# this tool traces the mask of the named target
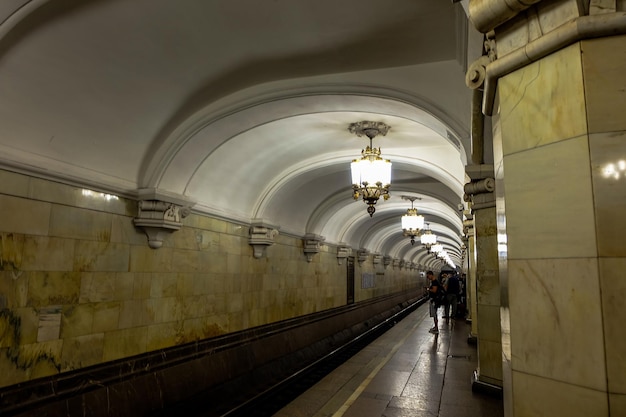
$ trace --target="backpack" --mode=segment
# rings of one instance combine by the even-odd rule
[[[437,287],[437,292],[435,293],[434,298],[435,306],[438,307],[445,304],[446,300],[446,292],[442,284]]]
[[[442,286],[437,288],[437,292],[435,295],[435,307],[439,307],[445,304],[446,302],[446,290],[444,290]]]

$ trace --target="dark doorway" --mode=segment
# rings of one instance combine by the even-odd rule
[[[353,304],[354,302],[355,291],[354,287],[355,281],[355,272],[354,263],[355,259],[354,256],[348,256],[347,259],[347,304]]]

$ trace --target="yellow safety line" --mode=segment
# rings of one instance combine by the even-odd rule
[[[424,316],[422,320],[414,324],[412,328],[392,349],[386,356],[384,360],[373,370],[339,409],[334,413],[332,417],[342,417],[347,410],[352,405],[383,366],[387,363],[418,325],[420,325],[424,319]]]

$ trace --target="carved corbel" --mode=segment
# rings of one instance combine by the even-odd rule
[[[357,252],[357,259],[359,263],[360,264],[361,264],[366,261],[369,256],[369,251],[366,249],[359,249]]]
[[[267,247],[274,244],[274,239],[278,234],[278,227],[261,222],[252,223],[250,227],[250,232],[249,243],[253,248],[253,256],[257,259],[265,257]]]
[[[344,260],[349,256],[351,255],[352,251],[351,247],[343,243],[340,243],[337,249],[337,260],[339,265],[342,265]]]
[[[399,269],[403,269],[401,268],[405,267],[406,263],[406,261],[404,260],[400,260],[399,265]]]
[[[495,178],[481,178],[483,179],[474,180],[464,185],[464,201],[471,203],[472,210],[495,207],[495,197],[494,193],[495,187]]]
[[[401,267],[401,260],[398,258],[393,258],[392,263],[392,267],[395,269],[397,269]]]
[[[392,258],[389,256],[384,256],[383,259],[383,267],[386,269],[392,262]]]
[[[304,252],[307,257],[307,262],[312,262],[313,256],[318,253],[319,253],[322,245],[322,243],[325,239],[324,237],[314,234],[306,234],[304,238]]]
[[[191,211],[190,207],[183,207],[177,204],[169,202],[157,200],[142,200],[138,202],[138,216],[133,221],[135,226],[141,228],[146,234],[148,238],[148,243],[151,248],[156,249],[162,247],[164,238],[170,233],[179,230],[183,224],[180,220],[189,215]]]
[[[381,263],[383,257],[382,255],[378,253],[374,253],[373,256],[373,264],[376,265]]]

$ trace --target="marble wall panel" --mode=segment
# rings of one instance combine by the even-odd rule
[[[560,1],[541,1],[535,5],[537,11],[539,30],[544,34],[550,32],[578,17],[584,14],[583,9],[577,0],[564,0]],[[529,20],[533,20],[532,14]]]
[[[137,327],[147,324],[150,324],[154,322],[149,313],[145,304],[145,300],[129,300],[120,302],[119,307],[119,316],[117,329],[123,329]]]
[[[609,402],[610,416],[618,416],[623,415],[626,409],[626,395],[622,394],[617,394],[609,393]]]
[[[503,377],[502,372],[502,350],[500,341],[493,341],[485,340],[481,337],[478,344],[478,358],[479,378],[481,382],[488,383],[499,386],[502,386],[502,381]]]
[[[135,286],[135,275],[131,273],[107,272],[88,272],[84,273],[80,273],[81,280],[80,289],[80,303],[120,300],[126,300],[134,298]]]
[[[0,169],[0,194],[4,194],[12,196],[21,197],[28,197],[28,191],[29,183],[32,177]],[[0,203],[0,207],[2,206]]]
[[[193,296],[185,297],[181,303],[182,312],[183,318],[189,318],[202,317],[207,316],[215,312],[215,309],[213,305],[214,296],[210,295],[195,295]]]
[[[210,253],[208,257],[202,257],[203,261],[202,270],[212,274],[216,274],[223,273],[227,272],[228,259],[226,254],[212,255]]]
[[[608,387],[610,392],[618,394],[626,395],[626,339],[624,335],[624,324],[626,320],[626,312],[623,307],[626,299],[626,280],[622,278],[626,269],[626,258],[621,258],[603,258],[599,259],[600,267],[600,279],[602,291],[602,308],[604,332],[608,378]]]
[[[199,215],[192,213],[188,216],[184,220],[185,225],[192,228],[196,228],[202,230],[209,231],[217,233],[226,233],[228,229],[228,223],[211,217]]]
[[[567,259],[508,260],[511,339],[511,365],[514,370],[557,380],[602,391],[606,389],[605,352],[602,325],[602,313],[600,303],[600,289],[597,258],[573,258]]]
[[[180,343],[182,327],[183,323],[182,322],[169,322],[152,325],[147,327],[147,350],[152,351],[175,345]]]
[[[242,255],[242,242],[240,237],[222,233],[220,236],[220,249],[223,253],[237,255]],[[275,256],[275,254],[272,255]]]
[[[14,350],[9,348],[4,348],[0,347],[0,369],[3,369],[0,373],[0,387],[4,387],[28,380],[30,377],[30,367],[23,368],[16,365],[15,360],[16,358],[13,354]]]
[[[139,245],[143,246],[147,245],[147,237],[145,233],[142,229],[135,227],[132,221],[132,218],[128,216],[112,215],[111,218],[111,225],[110,242],[117,243],[125,243],[131,245]]]
[[[18,360],[24,366],[29,366],[29,378],[38,378],[58,374],[61,367],[61,357],[63,342],[60,338],[40,343],[20,346]]]
[[[199,250],[201,246],[201,242],[199,241],[199,237],[195,229],[187,227],[183,227],[174,233],[171,233],[167,238],[169,243],[174,247],[182,251]]]
[[[195,274],[193,273],[176,273],[176,294],[181,297],[187,297],[193,295],[193,289],[194,283],[193,285]]]
[[[31,235],[40,235],[44,236],[49,233],[50,221],[51,205],[47,203],[35,201],[4,195],[0,195],[0,230],[4,233],[21,233]]]
[[[521,372],[513,372],[513,408],[515,417],[550,417],[559,416],[576,417],[609,416],[607,396],[606,392],[599,391],[583,386],[568,384],[548,378],[539,377]]]
[[[480,341],[487,340],[500,343],[501,336],[500,323],[500,305],[489,305],[477,304],[478,324],[478,330],[480,338]]]
[[[76,206],[81,196],[81,188],[71,187],[60,183],[37,178],[30,178],[28,185],[28,196],[34,199],[67,206]]]
[[[69,239],[52,237],[34,236],[25,236],[20,269],[26,271],[73,271],[73,257],[75,249],[75,240]]]
[[[104,333],[99,333],[65,339],[63,343],[63,347],[61,357],[61,371],[66,371],[83,368],[84,367],[101,363],[102,360]]]
[[[28,277],[32,272],[17,271],[12,269],[7,271],[0,271],[0,309],[14,309],[26,306],[28,297]]]
[[[15,279],[17,279],[20,273],[20,269],[22,265],[23,250],[25,237],[23,234],[11,233],[0,233],[0,271],[12,271],[11,276]],[[0,281],[0,294],[2,291],[2,284]]]
[[[525,46],[528,42],[536,39],[580,15],[580,9],[574,0],[569,1],[549,2],[540,2],[532,7],[528,13],[521,12],[514,18],[497,28],[495,32],[496,36],[498,57],[502,57],[516,50]]]
[[[542,146],[565,139],[587,134],[587,129],[585,105],[580,57],[580,47],[575,44],[501,78],[498,82],[498,93],[500,104],[503,143],[502,148],[504,156],[525,150]]]
[[[92,333],[94,317],[94,306],[91,304],[80,304],[67,307],[63,310],[61,332],[61,338],[64,339],[87,335]]]
[[[215,281],[212,275],[208,274],[197,274],[194,276],[192,293],[196,295],[207,294],[211,294],[215,292]]]
[[[130,271],[135,272],[171,272],[172,259],[173,253],[171,248],[163,247],[157,250],[152,249],[147,245],[135,246],[131,246],[130,251]]]
[[[20,343],[20,327],[19,316],[11,311],[6,309],[0,310],[0,348],[13,348]]]
[[[80,274],[69,272],[35,272],[29,274],[28,287],[28,298],[27,305],[35,307],[43,307],[51,305],[70,305],[75,304],[79,301],[80,287]]]
[[[130,246],[126,244],[93,241],[77,240],[74,252],[74,264],[73,269],[77,271],[129,271],[129,256]]]
[[[112,218],[110,214],[96,211],[58,205],[52,205],[50,216],[50,227],[49,232],[51,236],[55,236],[67,238],[78,239],[101,241],[106,242],[110,241]]]
[[[626,70],[626,35],[587,40],[581,43],[584,84],[590,133],[621,131],[626,130],[626,121],[622,114],[626,106],[626,78],[624,74]]]
[[[156,298],[173,297],[177,295],[178,291],[178,282],[177,275],[173,273],[154,273],[152,276],[150,292],[150,298]]]
[[[596,216],[598,254],[604,257],[626,256],[626,241],[623,234],[626,229],[626,216],[624,216],[624,207],[626,207],[626,132],[610,132],[590,135],[589,139],[591,159],[594,203]]]
[[[24,344],[31,344],[36,342],[37,338],[39,323],[39,315],[36,309],[30,308],[20,308],[15,310],[11,315],[19,319],[19,327],[15,328],[10,327],[4,329],[6,333],[7,330],[18,336],[13,340],[4,333],[4,336],[0,337],[0,344],[4,344],[6,342],[10,342],[9,346],[13,344],[16,345],[19,343]],[[4,310],[4,314],[10,314],[8,310]]]
[[[180,299],[176,297],[165,297],[161,298],[153,298],[146,300],[142,303],[144,310],[144,320],[142,324],[153,324],[164,323],[184,319],[183,314],[184,310]]]
[[[591,183],[587,136],[583,136],[535,149],[510,155],[504,158],[504,184],[506,192],[506,210],[508,241],[508,259],[579,257],[591,257],[597,254],[595,232],[593,198]]]
[[[38,178],[30,178],[28,185],[28,196],[36,200],[41,200],[65,206],[73,206],[87,209],[91,209],[125,215],[130,215],[136,212],[136,209],[129,211],[128,201],[112,194],[108,194],[84,188],[70,186],[60,183]]]
[[[118,329],[120,313],[120,302],[115,301],[113,302],[109,302],[93,303],[93,321],[92,332],[95,334],[114,330]]]
[[[215,316],[208,316],[210,317],[194,318],[183,320],[183,334],[181,343],[192,341],[225,334],[226,330],[222,323],[215,320]]]
[[[114,360],[146,352],[147,342],[147,326],[124,329],[104,333],[103,354],[103,360],[106,361]]]
[[[144,299],[149,298],[151,289],[152,277],[152,273],[139,273],[135,272],[133,275],[133,292],[132,299]]]
[[[208,230],[194,229],[195,233],[195,237],[197,244],[197,249],[200,250],[207,251],[211,253],[218,253],[220,249],[219,241],[220,233]]]

